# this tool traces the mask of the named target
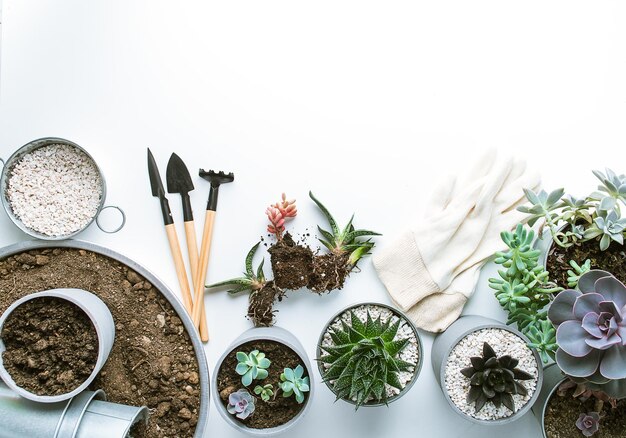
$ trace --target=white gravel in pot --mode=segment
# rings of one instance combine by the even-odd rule
[[[493,403],[487,402],[480,412],[475,412],[474,403],[467,405],[466,400],[470,387],[470,379],[461,374],[461,370],[471,365],[470,358],[475,356],[482,357],[483,353],[483,343],[487,342],[494,350],[498,357],[509,355],[519,360],[518,368],[532,375],[534,379],[519,382],[528,390],[528,395],[524,396],[518,395],[512,395],[517,412],[530,401],[537,388],[538,374],[538,364],[532,351],[523,339],[510,331],[496,328],[489,328],[476,331],[463,338],[452,350],[447,360],[445,372],[445,387],[452,401],[461,411],[467,415],[480,420],[497,420],[511,416],[514,413],[503,405],[499,408],[495,407]]]
[[[102,195],[102,181],[97,167],[91,158],[73,146],[61,144],[54,144],[39,148],[25,155],[10,169],[6,195],[15,216],[28,228],[48,236],[63,236],[71,234],[85,227],[98,212]]]
[[[341,329],[341,319],[350,324],[351,317],[350,314],[351,310],[364,324],[367,320],[367,311],[374,320],[381,316],[381,323],[385,323],[389,318],[393,324],[399,319],[401,320],[398,330],[394,340],[409,338],[409,342],[403,351],[399,353],[398,358],[416,365],[408,372],[401,372],[397,373],[399,381],[404,389],[415,376],[416,367],[420,361],[418,339],[410,324],[385,307],[373,305],[363,305],[346,310],[329,325],[323,337],[322,346],[326,347],[335,345],[330,335],[330,328]],[[386,394],[390,398],[398,395],[401,391],[391,386],[386,384]],[[323,363],[323,366],[326,371],[332,365]],[[365,400],[365,403],[371,401],[371,397]],[[334,380],[330,380],[331,385],[334,384]]]

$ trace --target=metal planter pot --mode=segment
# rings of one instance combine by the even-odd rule
[[[14,302],[0,317],[0,334],[7,318],[11,315],[13,311],[26,302],[39,298],[48,297],[63,299],[76,305],[88,316],[94,327],[98,338],[98,357],[92,373],[82,384],[72,391],[65,394],[50,396],[37,395],[18,386],[4,367],[2,357],[5,348],[4,341],[0,338],[0,377],[6,385],[21,396],[30,400],[42,403],[52,403],[67,400],[76,396],[87,388],[89,384],[93,381],[104,365],[113,346],[115,335],[115,324],[112,316],[106,304],[95,295],[82,289],[53,289],[28,295]]]
[[[511,416],[496,420],[483,420],[472,417],[462,412],[453,402],[445,387],[445,379],[446,363],[451,352],[462,339],[474,332],[484,329],[494,328],[508,331],[518,336],[528,342],[527,338],[518,331],[498,321],[485,317],[473,316],[462,316],[445,331],[436,336],[432,347],[431,358],[433,370],[440,387],[447,401],[452,409],[463,418],[471,422],[482,425],[493,426],[513,423],[527,413],[538,399],[543,380],[543,371],[541,359],[536,351],[532,351],[538,367],[538,376],[536,389],[529,402]]]
[[[532,411],[541,426],[542,434],[542,438],[547,438],[544,422],[544,417],[546,408],[549,401],[561,384],[567,379],[556,364],[551,364],[544,368],[544,378],[543,383],[539,392],[539,396],[536,402],[532,408]]]
[[[26,251],[51,248],[62,248],[81,249],[97,253],[115,260],[131,268],[149,281],[162,294],[177,313],[190,337],[194,350],[199,369],[200,399],[199,417],[194,437],[199,438],[204,437],[207,426],[210,398],[209,391],[209,371],[202,343],[190,317],[179,300],[169,288],[151,272],[127,257],[111,250],[92,243],[78,240],[50,241],[37,240],[39,241],[25,241],[0,249],[0,259]]]
[[[391,397],[387,400],[387,405],[384,403],[372,402],[361,405],[361,407],[373,407],[386,406],[391,403],[398,400],[410,390],[419,376],[424,360],[422,340],[417,329],[413,323],[404,313],[397,309],[385,304],[373,302],[364,302],[350,305],[337,312],[325,325],[319,337],[316,352],[317,358],[321,357],[322,353],[321,347],[323,338],[329,327],[335,320],[348,310],[363,306],[372,306],[385,308],[389,310],[401,319],[407,322],[416,336],[418,347],[418,362],[415,367],[414,375],[412,379],[398,395]],[[323,377],[324,373],[323,364],[318,360],[317,362],[319,374]],[[340,399],[355,406],[356,402],[350,399]],[[326,381],[325,383],[328,388],[333,391],[332,385]]]
[[[268,327],[251,328],[243,333],[232,342],[229,347],[218,360],[213,374],[211,391],[213,396],[213,399],[218,411],[224,420],[231,426],[240,432],[252,436],[267,437],[283,433],[294,428],[299,421],[304,417],[311,407],[315,384],[309,359],[300,341],[291,332],[279,327],[274,326]],[[287,346],[297,353],[306,369],[306,375],[309,376],[310,386],[310,390],[304,406],[298,414],[288,422],[282,425],[266,429],[256,429],[247,427],[242,423],[238,421],[230,414],[226,410],[220,398],[218,390],[217,379],[220,368],[227,355],[240,346],[248,342],[257,340],[268,340],[283,344]]]
[[[70,400],[54,403],[38,403],[20,397],[0,382],[0,433],[3,438],[125,438],[134,424],[140,421],[147,421],[148,411],[146,407],[135,407],[106,402],[104,391],[85,391]]]
[[[0,196],[2,204],[8,216],[15,225],[25,233],[33,237],[44,240],[57,241],[70,238],[78,234],[87,228],[95,221],[98,227],[103,231],[107,233],[114,233],[122,229],[126,220],[124,211],[119,206],[105,206],[104,204],[106,197],[106,184],[103,173],[97,163],[93,158],[84,148],[73,142],[65,139],[53,137],[45,137],[30,142],[21,147],[17,150],[5,161],[0,158],[0,161],[4,164],[0,176]],[[65,236],[50,236],[39,232],[29,228],[14,214],[7,196],[9,173],[13,166],[24,156],[40,148],[54,144],[59,144],[71,146],[77,149],[86,155],[94,164],[99,173],[101,184],[101,197],[98,209],[93,218],[82,228]],[[98,222],[98,217],[103,209],[113,208],[118,210],[122,216],[122,222],[120,226],[113,230],[105,230]]]

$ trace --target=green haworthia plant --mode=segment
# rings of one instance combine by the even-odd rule
[[[398,378],[398,372],[414,370],[415,364],[400,359],[399,355],[411,341],[407,338],[395,339],[400,325],[400,318],[391,323],[391,318],[382,323],[380,317],[373,319],[368,310],[366,322],[362,322],[354,312],[350,311],[349,323],[342,319],[340,328],[331,327],[329,333],[334,345],[320,347],[324,353],[318,360],[328,365],[323,377],[324,381],[331,383],[337,399],[350,399],[355,401],[357,409],[368,401],[387,403],[386,384],[402,391],[403,387]]]
[[[290,397],[294,394],[298,405],[304,402],[305,397],[304,393],[309,392],[310,389],[309,384],[309,377],[304,375],[304,368],[299,364],[295,369],[285,368],[280,377],[281,380],[280,387],[283,392],[283,397]]]
[[[466,399],[468,404],[474,403],[475,411],[479,412],[489,401],[497,408],[503,405],[513,412],[516,412],[513,396],[517,394],[524,396],[528,394],[527,389],[518,381],[531,380],[533,376],[518,368],[519,360],[507,355],[499,358],[491,346],[486,341],[483,345],[483,357],[471,357],[471,366],[461,370],[461,374],[470,379],[470,389]]]
[[[318,226],[319,231],[323,237],[318,240],[333,254],[338,256],[347,255],[350,269],[356,266],[360,259],[369,254],[375,245],[370,239],[362,239],[363,237],[372,236],[378,236],[381,234],[368,230],[356,229],[353,225],[354,214],[345,227],[340,228],[336,221],[327,208],[309,191],[309,196],[316,204],[327,220],[331,231],[328,231]]]
[[[250,386],[253,380],[262,380],[268,377],[268,373],[267,368],[269,368],[271,361],[264,356],[266,355],[258,350],[254,350],[248,354],[244,352],[237,352],[236,355],[238,362],[236,369],[237,374],[241,375],[242,377],[241,381],[244,386]]]

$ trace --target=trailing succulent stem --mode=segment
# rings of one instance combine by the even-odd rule
[[[399,390],[404,389],[398,378],[398,373],[404,371],[412,371],[416,365],[399,359],[399,354],[409,345],[409,339],[395,339],[400,325],[399,319],[392,323],[390,318],[383,323],[380,317],[373,319],[368,311],[366,322],[362,322],[355,313],[351,311],[349,323],[341,319],[341,328],[330,328],[330,335],[334,344],[333,346],[320,346],[324,353],[318,360],[329,366],[324,373],[323,377],[324,381],[332,383],[337,399],[353,399],[356,403],[356,409],[370,400],[387,404],[388,399],[386,387],[388,385]]]
[[[507,246],[508,250],[496,253],[495,263],[502,265],[503,269],[498,271],[499,278],[489,278],[489,286],[495,290],[495,294],[500,304],[508,313],[508,324],[515,324],[531,341],[530,346],[539,352],[544,363],[554,358],[557,347],[555,341],[556,332],[547,319],[547,313],[544,309],[551,301],[554,295],[563,290],[548,280],[549,274],[543,266],[539,264],[540,251],[533,249],[534,231],[519,223],[514,232],[505,231],[501,233],[502,240]]]
[[[517,394],[524,396],[528,393],[526,388],[518,381],[531,380],[533,376],[516,367],[520,361],[507,355],[498,358],[492,347],[486,341],[483,345],[483,357],[471,357],[471,366],[463,369],[461,373],[470,380],[470,388],[467,398],[467,404],[474,403],[475,411],[479,412],[489,401],[497,408],[503,405],[513,412],[516,412],[513,396]]]
[[[314,196],[312,192],[309,192],[309,196],[317,205],[327,220],[330,228],[330,232],[318,226],[318,229],[322,236],[319,240],[331,253],[337,256],[348,255],[347,262],[348,270],[352,270],[356,266],[360,259],[369,254],[375,245],[371,238],[363,239],[363,237],[374,236],[379,236],[380,234],[372,231],[360,229],[355,229],[353,224],[354,214],[345,227],[340,228],[334,218],[325,206]]]

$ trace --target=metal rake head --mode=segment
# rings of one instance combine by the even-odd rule
[[[206,171],[203,169],[199,169],[199,176],[208,181],[209,181],[212,187],[217,187],[223,184],[229,183],[234,181],[234,175],[232,172],[226,173],[222,171],[216,172],[212,170]]]

